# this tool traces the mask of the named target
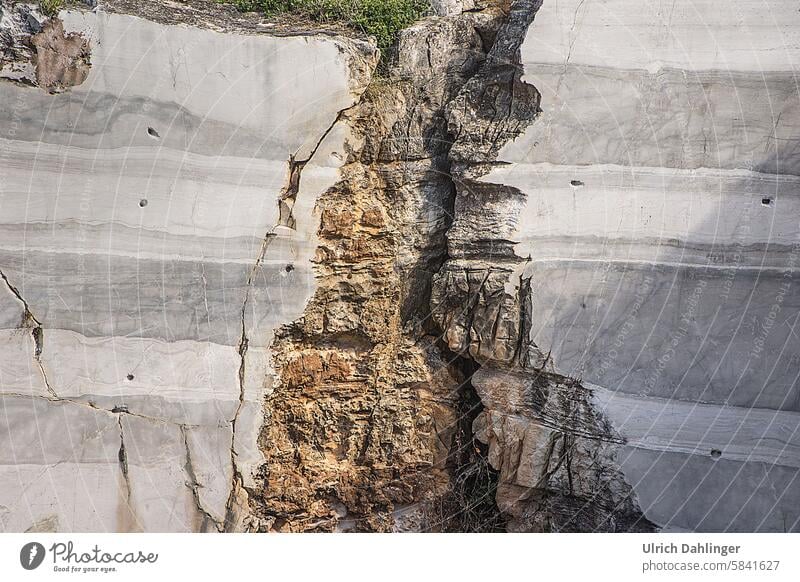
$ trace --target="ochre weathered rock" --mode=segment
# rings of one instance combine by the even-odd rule
[[[388,80],[376,79],[359,104],[342,114],[340,121],[349,129],[349,158],[342,169],[342,179],[318,200],[320,242],[316,255],[317,289],[302,318],[280,331],[273,346],[278,380],[265,405],[263,486],[250,492],[257,528],[294,531],[343,529],[348,530],[443,529],[442,506],[451,489],[454,435],[460,430],[462,372],[436,342],[436,326],[430,315],[431,280],[446,258],[445,231],[450,227],[454,192],[447,154],[452,144],[444,109],[485,60],[484,36],[492,36],[503,15],[494,7],[484,12],[425,20],[401,33],[398,56]]]
[[[50,92],[59,92],[83,83],[88,76],[91,66],[91,49],[89,41],[83,34],[76,32],[66,33],[61,19],[57,16],[47,17],[41,14],[36,7],[3,0],[0,4],[0,77],[40,87]]]
[[[90,66],[90,49],[88,40],[78,33],[65,34],[63,23],[57,18],[51,18],[45,24],[41,32],[31,37],[31,43],[35,49],[35,55],[34,59],[37,85],[53,92],[83,83],[89,74]]]

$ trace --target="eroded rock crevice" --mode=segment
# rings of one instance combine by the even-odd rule
[[[129,531],[142,531],[141,524],[133,509],[133,492],[132,488],[128,455],[125,442],[125,432],[123,426],[122,416],[120,414],[117,419],[119,430],[120,444],[118,452],[118,462],[122,479],[122,494],[119,503],[121,507],[119,512],[126,516]]]
[[[317,201],[319,247],[314,260],[318,286],[301,319],[279,330],[273,346],[278,380],[265,405],[265,422],[260,444],[265,457],[257,487],[250,491],[255,529],[289,531],[372,531],[444,529],[441,507],[452,489],[454,446],[473,447],[472,441],[457,443],[462,395],[469,378],[440,343],[430,311],[431,280],[447,258],[446,233],[452,223],[455,189],[451,177],[449,152],[453,144],[445,110],[487,59],[486,46],[507,16],[500,6],[490,5],[479,11],[428,19],[404,31],[387,78],[375,78],[358,104],[340,116],[349,133],[345,143],[347,158],[340,181]]]

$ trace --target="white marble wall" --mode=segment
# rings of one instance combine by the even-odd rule
[[[542,92],[542,116],[499,155],[506,163],[484,179],[517,187],[526,195],[512,236],[520,256],[529,258],[522,276],[532,276],[533,339],[545,353],[551,351],[556,370],[598,385],[598,405],[629,442],[620,460],[647,516],[662,527],[687,530],[778,531],[800,529],[800,479],[798,475],[800,432],[800,98],[795,69],[800,65],[800,12],[795,4],[783,1],[631,0],[545,0],[522,48],[524,78]]]
[[[180,25],[162,25],[131,16],[98,12],[61,12],[67,30],[87,34],[92,44],[92,69],[86,82],[61,95],[0,80],[0,270],[9,283],[0,285],[0,531],[176,531],[217,529],[224,520],[235,465],[246,482],[261,458],[256,445],[262,395],[269,388],[270,356],[268,349],[274,328],[298,317],[312,291],[316,197],[336,180],[342,160],[343,128],[331,129],[339,111],[353,104],[367,82],[349,60],[359,58],[352,42],[330,37],[226,33]],[[278,198],[286,182],[289,157],[303,160],[313,156],[303,170],[292,229],[279,224]],[[42,330],[38,356],[30,320],[24,325],[24,302]],[[244,329],[248,341],[243,363],[239,351]]]

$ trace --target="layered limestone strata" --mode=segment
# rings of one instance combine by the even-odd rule
[[[699,531],[796,531],[800,525],[797,478],[798,414],[798,293],[797,148],[798,96],[794,72],[800,13],[782,2],[739,2],[721,11],[713,2],[639,3],[578,1],[543,3],[521,46],[522,82],[535,86],[541,96],[541,113],[518,134],[500,144],[494,169],[476,181],[467,155],[454,223],[448,234],[451,258],[441,273],[434,298],[448,343],[485,364],[473,380],[488,410],[475,429],[492,445],[491,459],[502,470],[498,504],[513,514],[512,526],[571,529],[579,517],[560,522],[559,509],[541,508],[541,498],[580,498],[584,508],[608,512],[603,491],[586,496],[584,479],[594,479],[585,467],[567,484],[547,475],[551,452],[559,449],[548,414],[553,387],[544,402],[528,376],[519,377],[520,356],[558,375],[581,379],[581,388],[557,380],[556,396],[563,407],[606,419],[608,434],[600,437],[614,452],[613,472],[602,478],[610,488],[631,489],[646,519],[662,528]],[[493,120],[483,135],[489,160],[495,160],[494,138],[504,134]],[[585,431],[573,420],[556,425],[558,440]],[[601,457],[577,444],[571,448],[573,463]],[[463,117],[455,107],[450,120],[460,127]]]
[[[655,529],[779,531],[797,530],[798,411],[796,311],[796,89],[793,78],[800,16],[779,2],[740,2],[723,14],[710,2],[673,1],[635,7],[623,0],[436,1],[436,15],[402,31],[396,56],[379,75],[373,46],[326,30],[311,34],[208,2],[147,3],[112,0],[95,10],[71,9],[49,19],[33,4],[0,3],[0,419],[0,529],[7,531],[647,531]]]
[[[271,387],[273,331],[301,314],[316,285],[311,270],[318,219],[314,212],[316,198],[338,179],[347,129],[335,122],[367,86],[376,56],[369,44],[341,37],[300,34],[277,37],[238,27],[212,13],[196,26],[148,20],[114,6],[95,11],[71,10],[47,20],[33,7],[2,3],[2,67],[0,86],[0,317],[3,348],[0,352],[0,529],[6,531],[210,531],[243,528],[244,493],[263,457],[257,446],[263,395]],[[86,76],[65,67],[43,70],[43,64],[56,62],[42,50],[64,51],[59,43],[42,44],[40,35],[62,30],[71,47],[82,46]],[[301,166],[303,182],[292,187],[292,178]],[[21,22],[35,30],[27,40]]]

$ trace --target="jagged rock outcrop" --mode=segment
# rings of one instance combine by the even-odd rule
[[[429,315],[430,282],[446,256],[444,233],[450,225],[454,190],[448,173],[450,141],[444,109],[485,59],[485,42],[503,16],[496,8],[481,13],[425,20],[401,33],[397,60],[386,79],[376,79],[357,105],[343,113],[339,122],[349,130],[341,181],[321,196],[317,204],[320,243],[315,259],[318,286],[301,319],[281,330],[273,346],[279,378],[265,405],[263,484],[250,491],[260,528],[293,531],[442,529],[440,505],[450,490],[450,456],[458,426],[459,400],[464,377],[437,345]]]
[[[569,379],[540,371],[546,357],[529,341],[530,289],[514,272],[522,262],[496,227],[505,223],[505,233],[514,225],[507,219],[509,200],[523,198],[517,190],[478,181],[492,166],[500,148],[532,123],[539,110],[539,92],[521,81],[518,48],[541,2],[517,1],[508,7],[486,6],[481,10],[426,20],[401,33],[397,60],[386,83],[375,84],[340,121],[350,127],[349,158],[342,169],[345,178],[319,199],[320,245],[316,256],[318,287],[301,320],[283,329],[276,341],[278,380],[265,405],[263,484],[251,492],[260,528],[286,530],[336,530],[436,529],[436,505],[444,506],[464,466],[452,461],[461,456],[452,447],[476,447],[471,436],[457,435],[459,404],[471,382],[487,410],[475,420],[478,438],[488,445],[489,464],[500,474],[488,488],[514,529],[527,530],[612,530],[649,529],[614,461],[619,438],[609,432],[587,399],[589,391]],[[502,396],[512,390],[529,393],[536,386],[540,398],[515,408]],[[457,220],[464,205],[483,208],[485,222],[466,224]],[[502,427],[515,423],[528,426],[528,436]],[[476,373],[454,356],[484,366]],[[539,472],[524,475],[519,464]]]

